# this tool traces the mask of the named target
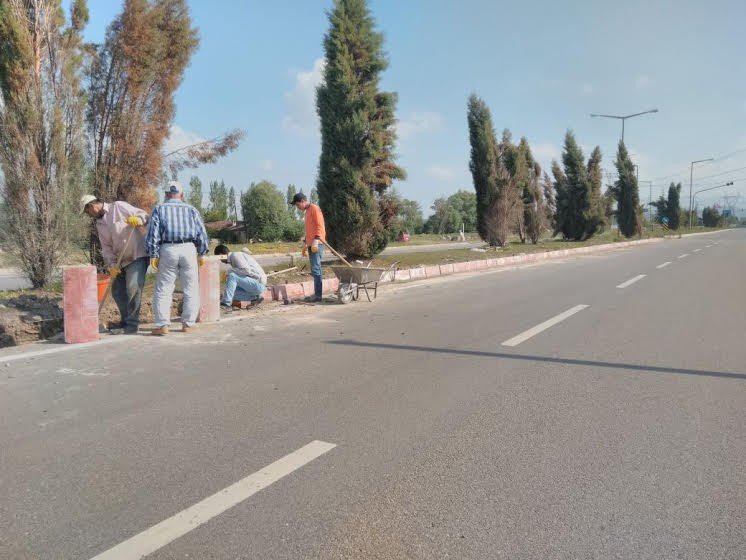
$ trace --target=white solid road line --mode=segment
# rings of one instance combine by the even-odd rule
[[[630,279],[617,286],[617,288],[623,289],[637,282],[647,276],[644,274],[642,274]]]
[[[690,254],[686,253],[681,255],[678,257],[678,259],[682,259],[688,257],[689,255]]]
[[[661,264],[657,266],[656,265],[656,269],[660,269],[664,268],[668,266],[673,263],[671,261],[667,261],[667,262]]]
[[[508,346],[512,347],[516,346],[538,334],[570,317],[575,314],[589,307],[590,306],[582,304],[574,307],[516,336],[502,343],[503,346]]]
[[[318,441],[312,442],[222,490],[93,558],[93,560],[138,560],[154,552],[245,500],[249,497],[336,447],[335,444]]]

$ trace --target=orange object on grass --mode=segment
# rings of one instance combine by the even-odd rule
[[[110,283],[110,278],[108,274],[97,274],[97,300],[99,304],[103,301],[105,295]]]

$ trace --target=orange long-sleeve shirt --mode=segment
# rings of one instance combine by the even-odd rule
[[[322,241],[325,240],[325,224],[322,212],[319,206],[311,203],[305,211],[305,242],[308,247],[316,237],[319,237]]]

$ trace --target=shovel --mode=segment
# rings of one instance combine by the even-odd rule
[[[116,268],[121,271],[121,263],[126,252],[130,242],[136,228],[132,228],[127,239],[124,247],[117,261]],[[112,281],[110,281],[108,285],[105,293],[103,298],[99,305],[98,314],[100,315],[103,308],[106,302],[111,291]]]

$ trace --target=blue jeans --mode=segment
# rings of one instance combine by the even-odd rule
[[[252,278],[239,276],[234,271],[228,272],[222,303],[226,305],[231,305],[232,301],[236,300],[241,301],[253,301],[259,298],[264,292],[267,286]]]
[[[319,244],[317,253],[312,252],[310,246],[308,250],[308,254],[311,267],[311,272],[314,282],[314,293],[316,298],[321,298],[323,294],[323,279],[322,266],[321,266],[324,249],[323,245]]]
[[[121,315],[121,327],[129,330],[136,331],[139,325],[139,319],[142,295],[146,274],[149,264],[149,257],[142,257],[125,266],[120,273],[112,282],[111,293]]]

